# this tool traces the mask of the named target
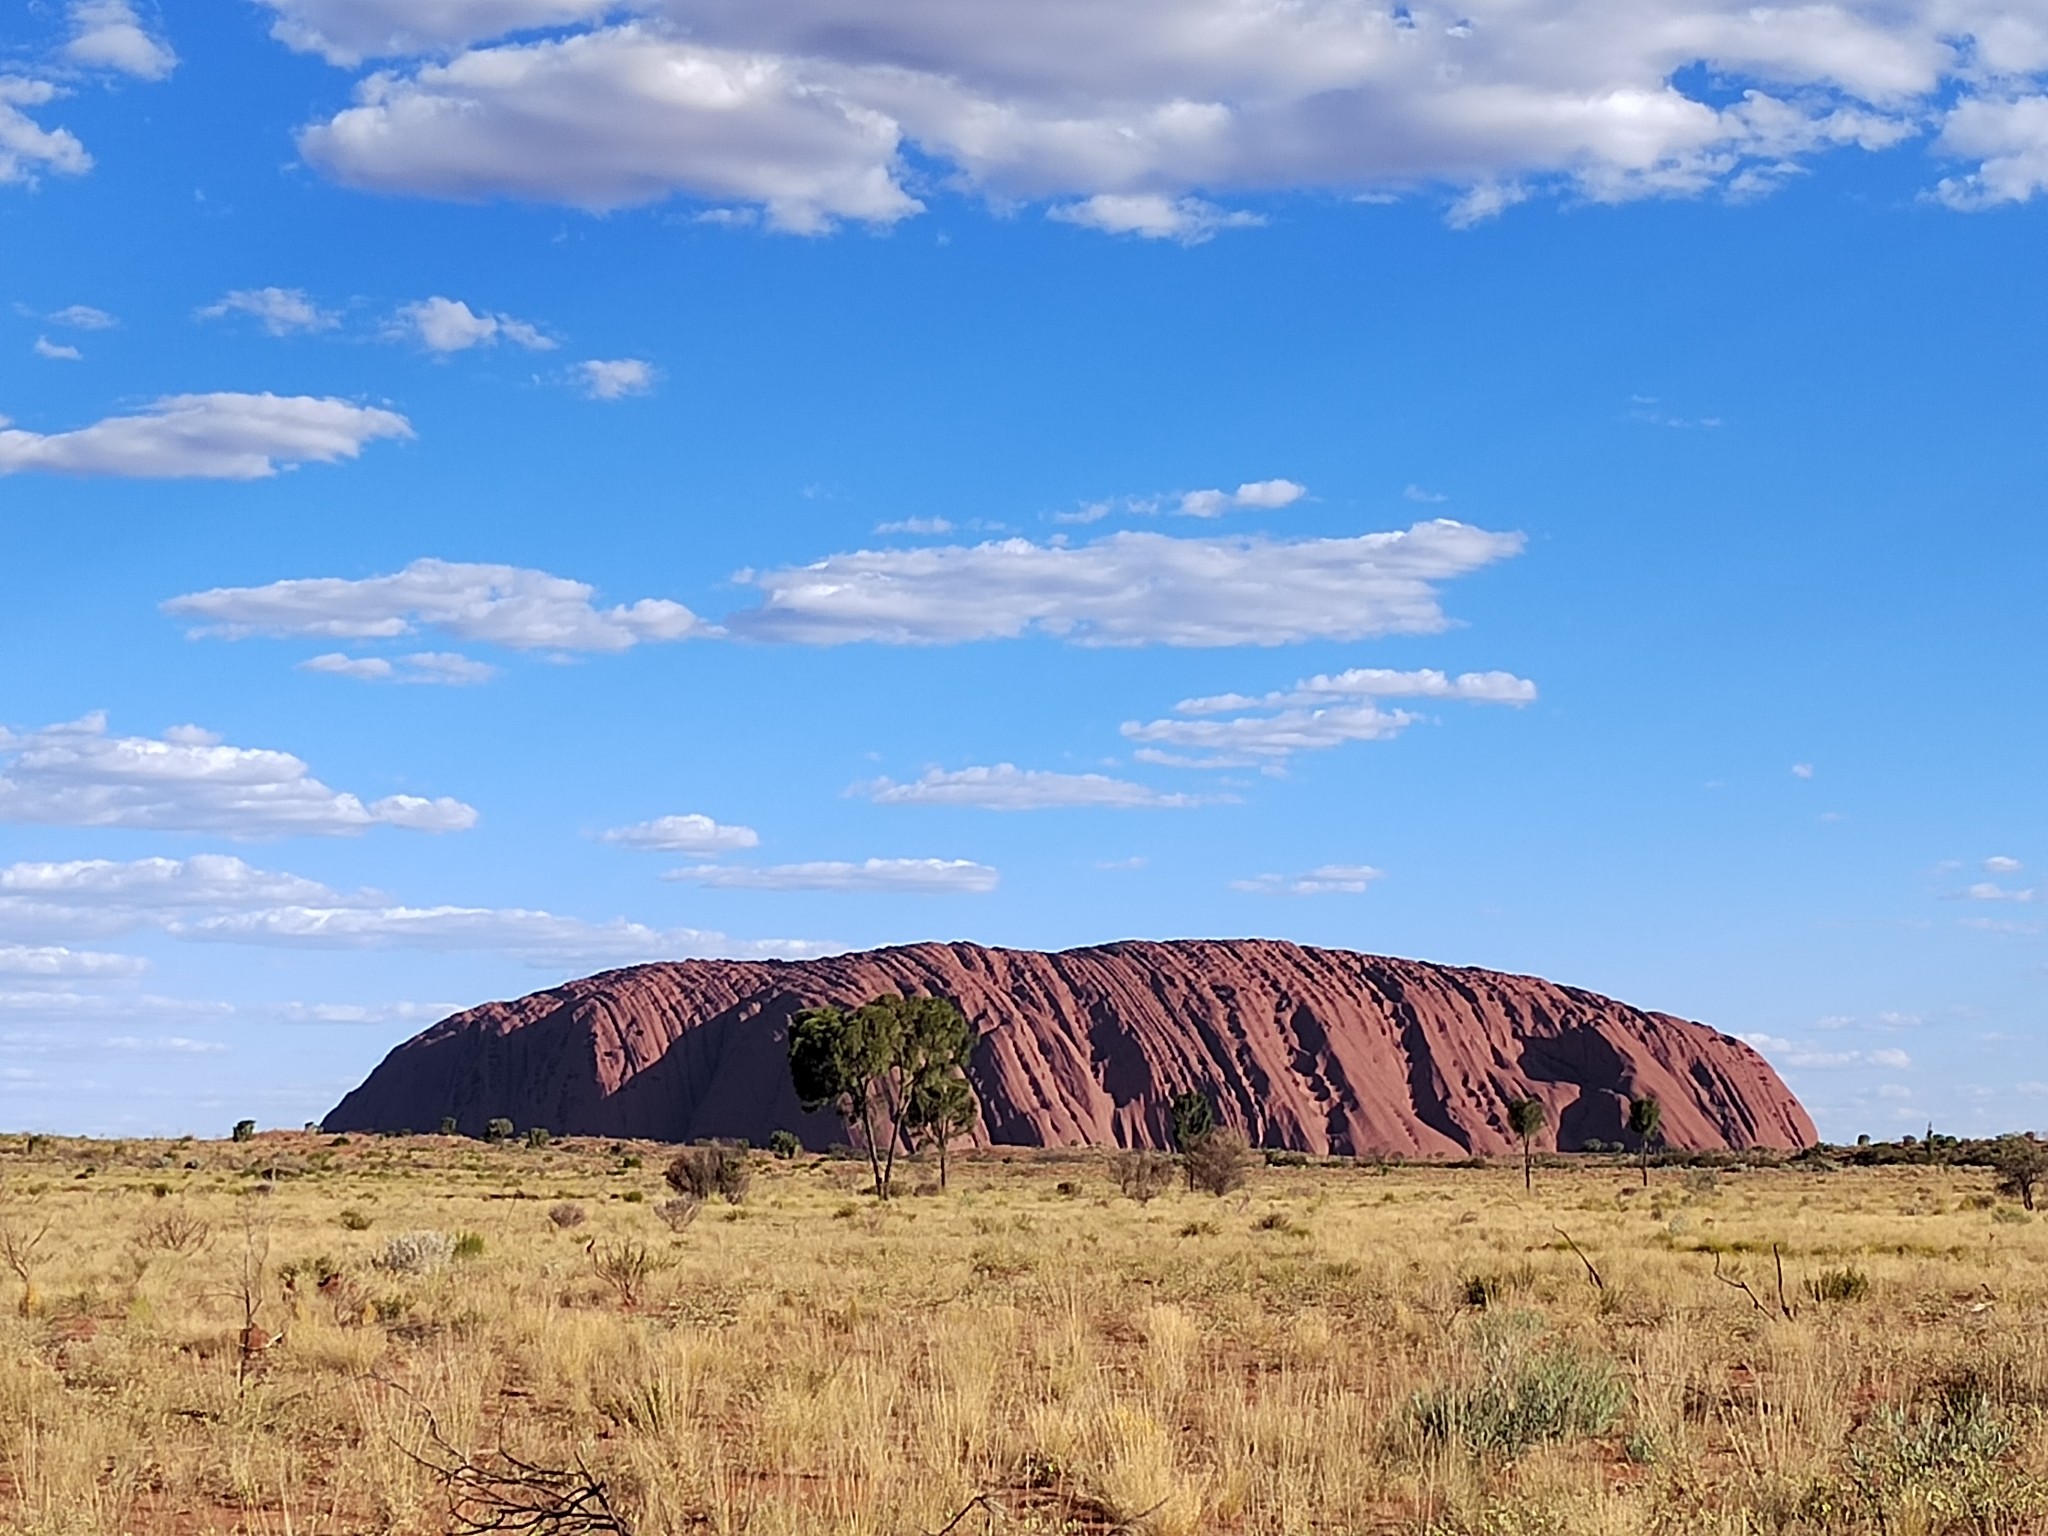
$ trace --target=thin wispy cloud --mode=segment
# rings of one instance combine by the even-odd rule
[[[1096,773],[1071,773],[1020,768],[1011,763],[951,770],[931,769],[913,781],[899,782],[884,777],[856,787],[856,791],[877,804],[947,806],[1007,812],[1070,809],[1142,810],[1187,809],[1214,802],[1214,797],[1159,791],[1138,783]]]
[[[1079,546],[1011,539],[974,545],[863,551],[764,572],[741,572],[738,579],[761,590],[761,603],[727,618],[732,633],[754,640],[809,644],[938,644],[1044,635],[1083,645],[1237,646],[1436,632],[1446,626],[1436,585],[1512,556],[1523,548],[1523,538],[1438,520],[1400,531],[1330,539],[1180,538],[1130,531]]]
[[[256,319],[270,335],[279,337],[301,333],[314,333],[337,328],[340,323],[340,314],[320,306],[299,289],[267,287],[259,289],[235,290],[197,312],[201,319],[217,319],[238,315]]]
[[[217,393],[166,397],[135,414],[111,417],[83,428],[47,434],[16,428],[0,417],[0,476],[35,472],[86,477],[253,480],[267,478],[290,466],[355,459],[372,441],[413,437],[409,421],[395,412],[323,397]]]
[[[860,861],[818,861],[762,866],[706,864],[671,870],[666,879],[717,889],[738,890],[941,895],[984,894],[995,890],[1000,880],[997,869],[968,860],[925,858],[871,858]]]
[[[394,574],[364,578],[299,578],[252,587],[218,588],[172,598],[161,606],[172,617],[195,621],[194,634],[236,640],[257,636],[387,641],[429,629],[461,640],[491,643],[518,650],[615,653],[641,644],[677,641],[712,632],[687,606],[665,599],[643,599],[602,609],[593,602],[597,590],[590,584],[523,567],[420,559]]]
[[[1352,742],[1391,739],[1424,717],[1408,709],[1383,707],[1378,700],[1392,698],[1526,706],[1538,696],[1534,683],[1506,672],[1468,673],[1453,677],[1436,670],[1399,671],[1363,668],[1305,679],[1289,689],[1258,696],[1231,694],[1185,699],[1175,706],[1176,718],[1126,723],[1120,728],[1125,739],[1142,744],[1135,755],[1142,761],[1172,766],[1212,769],[1253,766],[1277,770],[1295,753],[1330,749]]]

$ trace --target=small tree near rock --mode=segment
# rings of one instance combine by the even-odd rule
[[[1244,1186],[1258,1160],[1241,1133],[1226,1125],[1211,1129],[1181,1154],[1191,1187],[1219,1197],[1232,1193]]]
[[[770,1154],[779,1160],[791,1160],[804,1150],[801,1139],[794,1133],[786,1129],[779,1129],[770,1134],[767,1145]]]
[[[484,1139],[491,1143],[503,1143],[511,1140],[515,1130],[514,1124],[509,1118],[493,1117],[486,1122]]]
[[[744,1201],[751,1178],[745,1150],[732,1144],[715,1142],[682,1149],[664,1172],[664,1178],[672,1190],[701,1202],[716,1195],[735,1205]]]
[[[1652,1143],[1658,1138],[1661,1128],[1661,1105],[1654,1095],[1647,1095],[1630,1100],[1627,1128],[1638,1138],[1642,1185],[1647,1188],[1647,1165]]]
[[[1522,1143],[1525,1179],[1525,1191],[1533,1188],[1533,1141],[1546,1125],[1547,1113],[1541,1099],[1531,1098],[1510,1098],[1506,1106],[1509,1126]]]
[[[236,1122],[231,1131],[232,1140],[239,1143],[253,1140],[256,1130],[256,1122],[252,1119],[243,1119]]]
[[[1193,1164],[1186,1161],[1190,1153],[1217,1128],[1214,1109],[1207,1095],[1194,1091],[1178,1094],[1168,1105],[1170,1131],[1175,1149],[1181,1154],[1187,1173],[1187,1187],[1191,1193],[1197,1188]]]

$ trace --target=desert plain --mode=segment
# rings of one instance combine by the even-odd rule
[[[1521,1168],[1281,1159],[1221,1198],[1174,1184],[1143,1202],[1121,1193],[1103,1152],[956,1151],[945,1192],[921,1162],[879,1203],[860,1159],[749,1154],[744,1199],[677,1206],[658,1143],[266,1134],[244,1142],[0,1140],[0,1530],[43,1536],[528,1532],[739,1533],[1428,1533],[1432,1536],[2026,1532],[2048,1524],[2048,1230],[1976,1169],[1933,1163],[1843,1168],[1824,1158],[1649,1167],[1614,1154],[1543,1160],[1526,1192]]]

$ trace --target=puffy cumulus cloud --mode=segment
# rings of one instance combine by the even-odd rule
[[[580,388],[590,398],[603,401],[612,401],[650,393],[656,383],[656,371],[650,363],[640,359],[592,360],[577,363],[574,375]]]
[[[1076,202],[1055,205],[1047,211],[1050,218],[1108,233],[1169,240],[1190,245],[1206,242],[1224,229],[1262,226],[1266,220],[1251,212],[1226,210],[1200,198],[1191,196],[1174,197],[1155,193],[1100,193]]]
[[[287,752],[227,746],[214,734],[191,726],[171,728],[162,738],[110,737],[103,713],[21,734],[0,730],[0,822],[214,832],[238,838],[351,834],[379,824],[435,833],[469,828],[477,821],[476,810],[454,799],[393,795],[366,803],[354,794],[334,791],[312,776],[307,763]]]
[[[1305,486],[1287,479],[1273,479],[1242,484],[1233,492],[1210,489],[1182,493],[1178,508],[1183,514],[1203,518],[1212,518],[1234,509],[1279,509],[1293,504],[1308,493]]]
[[[451,197],[505,196],[604,209],[658,201],[682,190],[714,200],[759,204],[775,228],[813,234],[844,218],[887,225],[921,209],[896,179],[899,126],[885,113],[816,76],[802,61],[685,40],[661,28],[629,23],[567,37],[470,51],[405,72],[379,72],[361,83],[356,105],[302,132],[298,144],[308,161],[347,184],[371,190]]]
[[[1385,877],[1385,872],[1372,866],[1347,864],[1326,864],[1299,875],[1267,874],[1230,883],[1232,889],[1250,894],[1303,896],[1333,894],[1357,894],[1365,892],[1371,884]]]
[[[1833,5],[1757,6],[1746,0],[1561,0],[1535,7],[1518,0],[1316,0],[1278,6],[1259,0],[996,0],[969,7],[952,0],[760,0],[268,0],[283,40],[348,65],[376,55],[395,62],[361,82],[356,104],[302,133],[307,158],[347,182],[381,190],[454,197],[511,196],[602,208],[683,195],[763,206],[782,228],[815,230],[838,218],[886,223],[915,212],[908,151],[998,203],[1042,199],[1056,217],[1118,233],[1191,241],[1250,218],[1210,200],[1299,189],[1371,195],[1448,191],[1451,221],[1469,225],[1554,188],[1597,200],[1766,191],[1815,155],[1847,146],[1880,151],[1945,120],[1940,150],[1979,163],[1941,188],[1963,206],[2032,195],[2041,185],[2038,112],[2048,30],[2037,0],[1847,0]]]
[[[31,946],[0,944],[0,976],[25,976],[43,978],[80,978],[97,979],[134,977],[147,969],[147,962],[139,957],[56,946]]]
[[[47,435],[10,427],[0,428],[0,475],[39,472],[84,476],[250,480],[275,476],[280,466],[354,459],[371,440],[414,436],[406,418],[393,412],[322,397],[215,393],[164,397],[138,414],[108,418],[78,430]]]
[[[644,643],[675,641],[715,632],[685,606],[665,599],[645,599],[604,609],[593,606],[593,586],[529,568],[420,559],[394,574],[360,579],[324,578],[289,579],[255,587],[221,588],[176,597],[161,605],[170,616],[198,621],[194,634],[236,639],[253,636],[391,639],[429,628],[466,640],[528,650],[617,652]],[[359,677],[386,678],[392,673],[346,657],[321,669]]]
[[[234,290],[197,312],[201,319],[220,319],[234,314],[255,318],[271,336],[284,336],[299,333],[313,333],[336,328],[341,322],[338,314],[319,305],[300,289],[272,288]]]
[[[981,544],[848,553],[799,567],[738,575],[764,593],[759,607],[732,615],[728,627],[747,639],[813,644],[848,643],[933,644],[1047,634],[1085,645],[1236,646],[1435,632],[1446,626],[1434,585],[1520,552],[1523,539],[1439,519],[1401,531],[1342,538],[1282,541],[1259,538],[1178,539],[1146,532],[1124,532],[1081,547],[1011,539]]]
[[[2003,98],[1979,98],[1962,100],[1949,115],[1936,142],[1938,148],[1955,157],[1978,162],[1974,170],[1941,180],[1934,195],[1952,207],[1969,210],[2027,201],[2048,186],[2048,95],[2029,94]]]
[[[1184,700],[1174,707],[1179,718],[1125,723],[1120,730],[1127,739],[1144,744],[1136,753],[1140,760],[1180,767],[1217,768],[1253,766],[1277,769],[1295,752],[1331,749],[1352,742],[1393,738],[1422,717],[1410,710],[1383,708],[1377,701],[1387,697],[1523,705],[1536,699],[1535,684],[1508,672],[1467,673],[1452,677],[1433,669],[1409,671],[1363,668],[1309,678],[1289,689],[1260,696],[1228,694]]]
[[[667,815],[648,821],[606,830],[599,835],[602,841],[640,850],[708,855],[725,853],[756,847],[760,841],[758,833],[748,826],[722,824],[701,813]]]
[[[908,783],[881,778],[855,788],[875,803],[937,805],[1003,811],[1085,808],[1127,810],[1192,808],[1212,801],[1213,797],[1161,792],[1138,783],[1101,774],[1022,769],[1011,763],[946,770],[932,769]]]
[[[47,81],[0,73],[0,184],[33,184],[42,172],[81,176],[91,168],[93,160],[80,141],[66,129],[44,129],[28,115],[29,110],[46,106],[64,93]]]
[[[367,681],[450,686],[461,686],[485,683],[497,675],[496,667],[456,653],[430,652],[411,653],[394,659],[367,656],[357,657],[335,652],[315,656],[297,664],[300,670]]]
[[[934,894],[983,894],[995,890],[1000,876],[995,868],[971,861],[926,858],[870,858],[863,861],[819,861],[767,866],[698,865],[672,871],[664,878],[719,889]]]
[[[66,938],[101,937],[142,929],[163,929],[184,915],[297,903],[344,904],[352,900],[377,902],[375,892],[347,898],[320,883],[294,875],[258,869],[231,855],[203,854],[184,859],[150,858],[131,861],[97,860],[17,863],[0,869],[0,934]]]
[[[594,922],[535,909],[446,906],[284,907],[216,915],[174,923],[169,931],[183,939],[311,949],[411,949],[441,951],[486,951],[550,963],[651,960],[681,958],[808,958],[834,951],[832,946],[801,940],[736,941],[719,932],[688,928],[662,929],[623,919]]]
[[[530,323],[506,315],[473,312],[465,302],[437,296],[401,306],[394,321],[393,334],[413,339],[431,352],[444,355],[503,340],[529,350],[551,350],[558,344]]]
[[[66,62],[84,67],[110,69],[146,80],[165,79],[179,62],[169,45],[146,31],[130,0],[72,0],[69,11],[72,34],[63,51]]]

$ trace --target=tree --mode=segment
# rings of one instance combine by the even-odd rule
[[[247,1142],[253,1140],[256,1130],[256,1122],[252,1119],[243,1119],[235,1123],[231,1135],[234,1142]]]
[[[1653,1095],[1645,1095],[1630,1101],[1627,1128],[1639,1139],[1642,1185],[1647,1188],[1647,1164],[1651,1146],[1661,1131],[1661,1105]]]
[[[913,1148],[920,1139],[936,1146],[939,1156],[941,1191],[948,1187],[948,1149],[950,1141],[971,1131],[979,1115],[979,1106],[968,1082],[962,1076],[933,1074],[916,1083],[911,1092],[906,1120],[907,1135]]]
[[[1508,1124],[1521,1141],[1524,1156],[1525,1190],[1533,1189],[1533,1140],[1542,1130],[1546,1122],[1546,1110],[1541,1100],[1533,1098],[1512,1098],[1507,1101]]]
[[[1217,1129],[1213,1106],[1205,1094],[1191,1090],[1177,1095],[1168,1106],[1170,1131],[1175,1149],[1182,1156],[1189,1192],[1197,1186],[1192,1158],[1196,1148]]]
[[[1997,1192],[2009,1198],[2019,1198],[2027,1211],[2035,1210],[2036,1184],[2048,1179],[2048,1147],[2030,1136],[2001,1136],[1994,1145],[1994,1167],[1997,1173]]]
[[[514,1121],[503,1117],[495,1117],[486,1121],[485,1140],[492,1143],[501,1143],[510,1141],[515,1131]]]
[[[890,1198],[896,1154],[914,1134],[927,1134],[940,1143],[943,1175],[945,1139],[972,1125],[974,1116],[960,1105],[962,1092],[971,1106],[972,1092],[963,1074],[978,1036],[956,1005],[947,999],[885,995],[849,1011],[829,1006],[806,1010],[794,1016],[789,1029],[790,1069],[799,1099],[806,1109],[835,1108],[850,1128],[858,1124],[867,1151],[877,1198]],[[940,1116],[940,1122],[925,1122],[925,1115]]]
[[[1183,1156],[1192,1189],[1198,1188],[1220,1197],[1243,1187],[1258,1159],[1248,1146],[1243,1135],[1230,1126],[1213,1128],[1194,1142]]]

